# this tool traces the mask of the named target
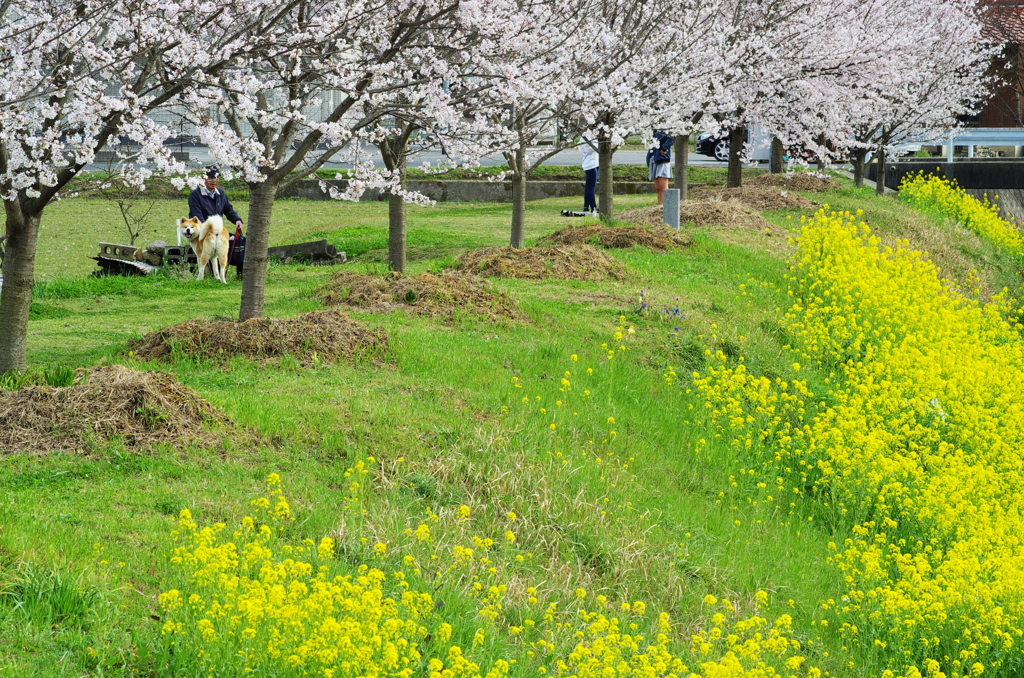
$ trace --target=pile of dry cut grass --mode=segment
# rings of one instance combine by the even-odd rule
[[[568,280],[584,280],[599,281],[611,278],[617,280],[626,277],[623,265],[604,251],[589,245],[577,244],[571,245],[515,249],[511,247],[491,247],[466,252],[455,259],[459,269],[491,277],[540,280],[548,278]]]
[[[828,177],[819,176],[806,172],[796,172],[791,174],[764,174],[744,180],[745,185],[760,187],[776,187],[788,190],[825,193],[839,189],[836,181]]]
[[[793,189],[781,188],[769,185],[751,185],[751,179],[744,186],[737,188],[713,187],[702,187],[694,188],[690,196],[693,201],[712,201],[716,200],[727,201],[734,200],[755,211],[788,209],[813,207],[814,203]]]
[[[308,361],[315,358],[327,362],[364,355],[379,355],[387,347],[388,337],[383,329],[367,329],[337,309],[311,312],[290,318],[255,318],[242,322],[193,320],[150,333],[128,345],[136,356],[145,359],[159,359],[178,353],[222,362],[236,356],[262,361],[289,355],[300,361]]]
[[[457,311],[469,312],[493,321],[504,319],[518,321],[523,319],[513,300],[486,280],[460,271],[445,271],[438,275],[427,273],[412,277],[393,272],[380,276],[344,271],[334,276],[316,292],[326,305],[344,305],[369,311],[386,313],[398,309],[414,314],[452,320]]]
[[[661,224],[651,224],[646,225],[609,227],[601,225],[571,226],[555,232],[538,240],[538,245],[561,245],[592,244],[607,248],[628,248],[634,246],[639,246],[661,251],[677,247],[685,247],[691,244],[691,238]]]
[[[227,422],[226,418],[191,390],[177,383],[173,376],[158,372],[142,372],[119,365],[110,365],[79,371],[73,385],[57,388],[39,385],[0,394],[0,454],[13,453],[39,454],[52,451],[82,451],[99,441],[119,437],[128,445],[145,449],[157,443],[213,445],[223,436],[211,429]]]
[[[680,224],[691,222],[698,226],[722,225],[731,227],[756,229],[762,231],[772,228],[771,224],[761,216],[756,210],[737,200],[710,199],[702,201],[690,200],[682,202],[680,206]],[[650,225],[663,222],[662,206],[654,206],[625,211],[619,216],[621,220]]]

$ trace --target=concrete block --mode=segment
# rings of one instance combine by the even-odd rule
[[[99,254],[106,257],[131,261],[136,260],[136,252],[138,248],[134,245],[105,243],[101,242],[99,245]]]
[[[165,247],[162,264],[165,266],[188,266],[193,267],[198,265],[198,261],[196,256],[190,246],[173,246],[169,245]]]

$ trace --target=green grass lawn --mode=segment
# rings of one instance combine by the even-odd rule
[[[352,256],[378,261],[387,256],[387,202],[361,202],[280,200],[275,205],[272,219],[271,246],[325,238]],[[116,204],[100,199],[70,199],[55,204],[46,211],[41,225],[36,267],[37,278],[43,281],[62,276],[79,277],[96,270],[95,257],[99,242],[127,242],[127,233]],[[501,203],[440,203],[432,207],[408,206],[408,246],[410,260],[434,258],[440,253],[452,253],[480,247],[508,244],[510,226],[510,205]],[[138,244],[143,246],[155,240],[176,244],[175,221],[188,215],[185,200],[157,199]],[[527,203],[526,238],[530,240],[552,231],[563,221],[559,215],[561,210],[582,208],[582,198],[561,198]],[[651,195],[624,195],[614,197],[617,211],[652,204]],[[248,214],[247,204],[237,201],[235,205],[244,221]]]
[[[607,282],[494,280],[520,305],[527,322],[489,322],[463,313],[450,324],[404,314],[351,313],[359,322],[388,331],[391,345],[383,362],[302,365],[290,358],[263,365],[235,358],[224,366],[190,358],[142,364],[125,351],[129,338],[190,319],[236,315],[242,284],[169,278],[92,278],[90,254],[99,240],[119,241],[115,208],[102,200],[63,200],[47,212],[40,234],[39,279],[29,331],[30,365],[86,367],[105,361],[170,372],[262,442],[208,450],[192,447],[139,450],[126,441],[97,441],[88,452],[0,457],[0,676],[171,675],[167,657],[161,655],[159,592],[183,582],[167,562],[169,518],[187,507],[199,522],[237,524],[269,473],[280,473],[295,516],[292,539],[334,537],[346,567],[371,561],[374,542],[389,544],[381,566],[392,571],[422,547],[409,535],[430,512],[441,516],[433,548],[445,554],[461,533],[501,539],[511,510],[517,514],[514,546],[498,544],[490,556],[500,569],[485,581],[509,585],[505,607],[489,626],[497,640],[476,652],[482,663],[501,655],[531,662],[509,630],[531,612],[524,589],[533,585],[542,601],[570,608],[578,589],[616,601],[644,600],[651,610],[669,612],[682,645],[707,622],[701,605],[706,595],[728,598],[749,617],[757,590],[768,591],[774,611],[789,613],[808,661],[839,676],[867,676],[872,657],[848,651],[837,633],[817,626],[821,602],[843,594],[843,583],[828,561],[833,534],[812,500],[795,495],[788,512],[753,504],[726,443],[713,441],[696,454],[695,443],[706,436],[697,398],[665,383],[670,366],[685,380],[718,350],[758,375],[792,376],[781,317],[790,303],[786,283],[788,245],[764,233],[687,226],[693,245],[661,254],[638,248],[610,252],[626,266],[626,280]],[[281,201],[274,206],[272,245],[323,237],[350,254],[352,268],[383,272],[387,241],[387,204]],[[507,244],[510,206],[499,204],[441,204],[409,210],[410,274],[422,273],[467,249]],[[991,286],[1020,279],[1014,268],[978,242],[959,247],[940,222],[915,214],[899,202],[845,186],[835,193],[809,196],[842,209],[860,209],[887,236],[919,237],[956,253],[956,262],[992,261]],[[334,270],[300,265],[271,265],[267,282],[267,314],[278,318],[320,308],[313,292]],[[468,648],[480,602],[468,580],[431,585]],[[527,244],[569,223],[557,214],[576,200],[552,199],[527,204]],[[366,493],[367,515],[355,521],[343,511],[354,463],[375,458]],[[159,202],[150,237],[171,241],[182,201]],[[43,582],[36,607],[22,605],[28,574]],[[616,210],[653,204],[653,196],[620,196]],[[776,224],[794,228],[802,211],[766,214]],[[453,521],[460,505],[472,507],[468,524]],[[603,344],[628,348],[609,361]],[[617,326],[636,330],[615,341]],[[814,385],[828,375],[805,375]]]

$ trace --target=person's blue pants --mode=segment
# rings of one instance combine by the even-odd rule
[[[583,211],[597,211],[596,197],[595,197],[598,179],[599,168],[585,170],[585,190]]]

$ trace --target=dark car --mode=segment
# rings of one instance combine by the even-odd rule
[[[712,157],[719,161],[724,162],[728,161],[730,146],[728,137],[726,132],[721,136],[713,135],[709,133],[701,133],[696,139],[695,144],[697,153]],[[749,128],[744,128],[744,142],[749,141]]]

